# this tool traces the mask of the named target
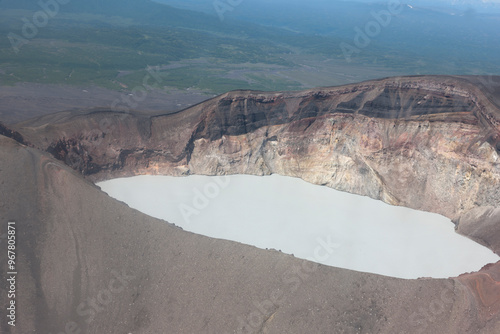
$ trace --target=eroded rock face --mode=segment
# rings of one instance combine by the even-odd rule
[[[154,333],[292,333],[388,333],[497,334],[500,329],[497,286],[499,277],[494,272],[500,264],[486,268],[482,272],[463,276],[459,278],[406,280],[324,266],[275,251],[267,251],[229,241],[214,239],[186,232],[163,221],[149,217],[111,198],[59,161],[38,150],[24,146],[11,139],[0,135],[0,222],[15,221],[18,239],[16,265],[20,272],[17,278],[16,327],[9,326],[6,321],[0,322],[0,332],[9,334],[78,332],[82,334],[121,333],[149,334]],[[0,304],[6,306],[9,301],[6,285],[0,285]],[[0,261],[7,263],[7,252],[0,252]],[[0,274],[2,281],[7,278],[5,272]]]
[[[317,89],[293,93],[268,93],[249,91],[234,91],[174,114],[153,117],[105,111],[96,111],[79,115],[67,114],[20,123],[16,128],[36,146],[47,151],[93,180],[101,180],[113,177],[143,174],[182,175],[189,174],[227,174],[242,173],[260,175],[275,173],[302,178],[307,181],[382,200],[388,203],[442,214],[453,219],[478,206],[500,206],[500,193],[496,191],[500,180],[499,154],[500,110],[477,86],[462,78],[446,77],[407,77],[386,79],[339,87]]]
[[[22,135],[17,132],[18,131],[14,131],[5,126],[4,124],[0,123],[0,135],[3,136],[10,138],[11,138],[22,144],[26,144]]]
[[[494,89],[486,91],[469,78],[439,77],[393,78],[347,86],[290,93],[231,92],[175,114],[152,117],[99,110],[80,114],[62,113],[18,124],[14,129],[31,145],[50,153],[93,181],[128,175],[149,174],[182,175],[243,173],[261,175],[275,173],[299,177],[311,182],[380,199],[390,203],[443,214],[455,220],[458,231],[499,252],[499,139],[499,110]],[[22,249],[36,249],[38,255],[27,254],[23,259],[34,270],[23,278],[32,290],[21,298],[29,304],[52,310],[47,314],[38,310],[37,318],[23,328],[23,333],[38,328],[53,330],[72,317],[79,302],[99,293],[99,283],[91,277],[109,277],[108,268],[125,263],[143,283],[134,294],[120,296],[110,311],[126,329],[133,328],[139,333],[160,332],[165,329],[199,332],[203,329],[245,331],[246,316],[255,311],[254,299],[266,301],[272,293],[289,287],[283,279],[289,268],[296,268],[298,261],[285,256],[188,234],[131,210],[106,197],[96,189],[36,150],[21,148],[12,141],[2,139],[3,158],[15,157],[16,165],[4,163],[2,183],[11,190],[21,185],[11,176],[21,169],[29,178],[17,199],[6,192],[2,196],[16,219],[27,222],[30,246]],[[264,312],[260,328],[273,333],[313,331],[317,332],[444,333],[498,333],[500,310],[499,263],[451,280],[400,280],[324,267],[300,275],[302,284],[289,295],[289,302],[276,304]],[[18,199],[30,194],[37,205],[25,210]],[[95,321],[101,328],[110,329],[109,318],[103,312]],[[64,274],[54,283],[47,274],[55,268]],[[64,263],[54,262],[55,254],[69,254]],[[190,295],[172,293],[183,289],[197,292]],[[178,286],[178,275],[190,279]],[[172,316],[166,318],[163,309],[171,310]],[[37,168],[25,167],[27,161],[33,162]],[[199,263],[207,267],[199,276]],[[234,299],[243,290],[245,298]],[[120,240],[119,245],[109,240]]]

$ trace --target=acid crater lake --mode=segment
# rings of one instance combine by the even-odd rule
[[[264,176],[235,175],[231,176],[195,176],[181,177],[159,176],[140,176],[108,180],[97,184],[109,195],[148,215],[165,220],[192,232],[215,238],[231,240],[265,249],[275,249],[305,259],[331,266],[395,277],[411,279],[422,277],[444,278],[457,276],[466,272],[477,271],[487,264],[497,262],[500,258],[490,250],[455,232],[453,223],[447,218],[437,214],[389,205],[371,198],[338,191],[327,187],[310,184],[300,179],[276,175]]]

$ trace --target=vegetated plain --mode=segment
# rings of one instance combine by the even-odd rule
[[[202,90],[209,94],[218,94],[234,89],[277,90],[296,90],[319,86],[337,85],[393,75],[436,74],[500,74],[500,67],[496,58],[500,52],[499,19],[495,15],[455,16],[425,9],[415,10],[405,6],[380,33],[370,39],[368,45],[352,55],[349,63],[339,44],[343,42],[355,46],[356,27],[363,29],[368,22],[377,22],[373,14],[386,10],[387,6],[332,1],[317,8],[301,8],[292,1],[291,6],[285,6],[279,1],[266,6],[244,2],[232,12],[226,12],[224,22],[207,7],[198,7],[188,1],[185,6],[206,11],[206,13],[172,7],[144,0],[138,0],[74,3],[60,6],[59,12],[26,44],[16,54],[8,37],[10,32],[22,36],[23,18],[30,20],[41,8],[29,1],[4,0],[0,5],[0,85],[10,85],[21,82],[64,84],[79,86],[94,85],[116,90],[129,90],[143,84],[149,65],[155,70],[155,87]]]

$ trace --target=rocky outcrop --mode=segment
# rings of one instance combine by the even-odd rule
[[[169,330],[178,333],[268,332],[273,333],[338,332],[347,333],[498,333],[500,312],[499,296],[500,263],[489,265],[477,272],[446,280],[427,279],[402,280],[315,265],[278,253],[193,235],[141,214],[108,197],[64,165],[37,150],[0,136],[0,181],[3,186],[1,220],[18,220],[22,234],[18,264],[25,269],[21,283],[26,289],[19,297],[22,328],[2,327],[2,332],[62,331],[68,326],[86,333],[116,332],[153,333]],[[437,212],[454,219],[458,231],[499,253],[499,152],[500,112],[496,90],[478,84],[479,78],[435,77],[393,78],[340,87],[318,89],[292,93],[230,92],[178,113],[149,117],[136,113],[120,113],[102,110],[79,113],[59,113],[19,124],[14,127],[24,141],[49,153],[92,181],[138,174],[279,174],[300,177],[307,181],[417,209]],[[106,284],[115,278],[114,268],[122,269],[125,276],[139,280],[121,294],[110,293],[114,302],[101,306],[88,322],[89,313],[82,314],[81,304],[105,294]],[[36,312],[31,314],[27,305],[35,305]]]
[[[460,216],[455,222],[457,231],[462,234],[491,249],[496,253],[500,255],[500,208],[496,207],[487,206],[485,207],[479,207],[471,210]]]
[[[24,139],[21,134],[17,132],[10,129],[0,122],[0,135],[3,136],[10,138],[11,138],[22,144],[26,144],[25,140]]]
[[[6,321],[0,322],[0,332],[8,334],[41,333],[78,333],[83,334],[122,333],[148,334],[153,333],[204,333],[208,334],[247,333],[401,333],[405,334],[424,333],[464,334],[469,333],[496,334],[500,329],[497,295],[491,293],[499,277],[493,274],[500,264],[481,272],[458,278],[405,280],[329,267],[298,259],[276,251],[267,251],[229,241],[214,239],[186,232],[163,221],[149,217],[109,197],[61,162],[38,150],[24,146],[0,135],[0,222],[15,222],[17,239],[16,250],[16,327],[9,326]],[[0,285],[0,304],[5,311],[9,302],[6,286]],[[0,253],[0,261],[7,264],[7,251]],[[0,278],[4,283],[7,278],[4,270]],[[317,246],[328,247],[328,242]],[[2,247],[7,244],[0,238]]]
[[[499,154],[500,142],[500,110],[492,100],[490,92],[472,83],[470,78],[424,76],[386,79],[345,86],[288,93],[269,93],[249,91],[234,91],[174,114],[150,117],[132,113],[118,113],[101,110],[76,115],[68,113],[25,122],[15,128],[38,147],[48,151],[94,181],[114,177],[141,174],[183,175],[188,174],[226,174],[243,173],[261,175],[275,173],[303,178],[307,181],[382,200],[388,203],[439,213],[456,220],[462,214],[478,206],[499,206],[500,194],[497,190],[500,180]]]

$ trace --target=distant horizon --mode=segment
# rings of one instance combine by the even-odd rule
[[[481,13],[493,13],[500,14],[500,0],[333,0],[335,1],[364,3],[383,4],[393,1],[397,1],[403,4],[433,8],[456,9],[464,11],[471,10]],[[150,0],[159,3],[166,4],[170,4],[174,6],[179,4],[179,0]],[[214,0],[192,0],[186,2],[197,3],[203,6],[214,3]],[[310,7],[311,4],[325,2],[325,0],[308,0],[307,3]],[[292,2],[294,3],[302,1],[300,0],[291,1],[289,0],[271,0],[276,4],[280,1],[288,3]],[[266,0],[251,0],[253,2],[257,4],[265,2],[266,3],[271,3]],[[250,2],[249,0],[241,0],[239,3]],[[204,11],[201,8],[200,11]]]

